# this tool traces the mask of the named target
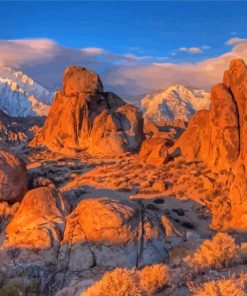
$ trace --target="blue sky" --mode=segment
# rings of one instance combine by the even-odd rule
[[[48,1],[6,2],[0,2],[0,66],[6,66],[22,70],[45,86],[54,89],[61,85],[62,75],[65,67],[72,64],[77,64],[92,69],[100,74],[107,90],[112,90],[121,95],[138,95],[166,87],[172,84],[179,83],[192,87],[209,89],[213,83],[221,81],[223,73],[232,58],[247,58],[247,1],[241,1],[168,1],[156,1],[97,2],[93,1],[85,2]]]
[[[196,61],[211,57],[227,51],[227,46],[223,43],[235,35],[239,37],[246,37],[247,27],[246,15],[247,11],[247,2],[211,2],[184,2],[100,2],[5,2],[0,4],[0,39],[49,38],[54,40],[62,46],[79,48],[84,47],[99,47],[118,54],[132,53],[136,55],[166,57],[172,62],[181,61]],[[190,48],[192,47],[201,48],[201,52],[192,54],[187,51],[179,51],[179,48]]]

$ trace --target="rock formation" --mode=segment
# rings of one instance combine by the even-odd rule
[[[143,140],[139,154],[139,158],[145,163],[153,165],[160,165],[165,164],[168,160],[168,153],[166,145],[166,140],[161,138],[151,138],[144,141]]]
[[[164,238],[164,234],[160,225],[160,221],[156,222],[148,214],[143,215],[141,208],[134,203],[115,201],[109,198],[100,198],[96,199],[89,199],[81,201],[67,219],[63,242],[60,250],[59,261],[63,264],[67,264],[70,271],[78,271],[89,268],[96,265],[103,266],[120,266],[131,267],[149,264],[155,262],[162,262],[167,257],[167,252],[164,246],[165,242]]]
[[[55,263],[57,259],[57,254],[61,238],[63,233],[65,221],[65,217],[68,213],[68,206],[59,192],[52,188],[46,187],[41,187],[27,192],[13,218],[7,226],[6,229],[6,240],[4,244],[5,249],[9,250],[15,248],[17,254],[15,258],[16,262],[27,264],[30,262],[40,261],[44,263]]]
[[[42,133],[38,142],[47,146],[53,150],[63,151],[72,149],[78,150],[82,149],[87,151],[92,154],[101,154],[105,155],[120,154],[129,151],[136,151],[139,147],[143,138],[143,120],[142,113],[135,106],[128,104],[113,93],[104,93],[102,83],[98,75],[93,72],[78,66],[69,67],[65,70],[62,90],[56,93],[55,97],[48,116],[45,122]]]
[[[212,168],[221,170],[222,169],[231,168],[236,162],[240,160],[246,163],[247,160],[246,155],[247,147],[246,138],[247,122],[246,124],[247,111],[245,105],[245,100],[247,96],[247,68],[243,60],[233,60],[230,65],[230,69],[225,72],[224,76],[223,83],[215,85],[212,89],[211,94],[211,110],[207,111],[199,111],[192,119],[187,129],[177,142],[174,148],[180,148],[182,153],[188,161],[193,160],[203,160]]]
[[[198,111],[192,119],[187,129],[177,142],[173,150],[179,148],[188,161],[201,160],[214,170],[220,171],[225,169],[232,170],[233,178],[230,188],[229,196],[231,208],[231,216],[230,227],[236,230],[246,231],[247,227],[246,199],[247,189],[246,167],[247,163],[247,143],[246,139],[247,129],[247,107],[246,103],[247,95],[247,67],[243,60],[237,59],[231,61],[229,69],[224,74],[223,83],[215,85],[212,89],[211,94],[211,110]]]
[[[246,231],[247,225],[247,182],[246,173],[244,165],[238,165],[238,164],[233,168],[234,178],[230,187],[230,194],[229,194],[231,206],[231,218],[230,227],[239,231]]]
[[[18,201],[22,199],[27,189],[27,174],[26,167],[23,161],[19,158],[13,154],[0,147],[0,201],[7,201],[12,203]]]

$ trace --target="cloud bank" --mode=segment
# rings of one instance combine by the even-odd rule
[[[229,47],[229,51],[225,54],[196,63],[183,63],[177,64],[167,62],[167,57],[138,56],[131,53],[127,53],[122,55],[108,52],[105,49],[92,47],[82,48],[69,48],[63,47],[52,40],[44,39],[0,40],[0,67],[5,66],[11,67],[22,70],[45,86],[53,89],[60,87],[64,68],[69,65],[79,65],[84,66],[98,72],[101,76],[107,90],[112,90],[126,97],[130,96],[134,97],[159,89],[165,88],[172,84],[185,84],[185,85],[198,88],[209,89],[213,84],[222,80],[222,73],[228,66],[231,59],[238,58],[245,58],[247,55],[247,39],[235,37],[225,42]],[[205,46],[198,48],[180,48],[182,52],[193,53],[200,53],[202,50],[210,48]]]

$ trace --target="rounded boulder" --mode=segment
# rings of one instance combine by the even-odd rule
[[[20,201],[24,196],[27,190],[27,172],[25,164],[22,160],[15,155],[0,148],[0,201],[4,201],[13,202]]]

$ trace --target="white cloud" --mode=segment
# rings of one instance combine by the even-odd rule
[[[90,47],[86,47],[88,48],[82,48],[81,51],[87,55],[99,55],[104,53],[105,52],[104,49],[100,48]]]
[[[195,54],[202,53],[203,51],[201,48],[197,47],[189,47],[191,48],[184,47],[180,47],[179,50],[181,52],[186,52],[191,54]]]
[[[245,41],[247,39],[243,39],[238,37],[235,37],[230,39],[224,44],[229,45],[235,45]]]
[[[153,57],[149,56],[139,56],[132,54],[123,54],[125,55],[120,55],[120,57],[122,57],[129,61],[140,61],[150,59]]]
[[[4,40],[0,40],[0,66],[8,66],[22,70],[38,81],[48,87],[60,87],[64,68],[70,65],[81,65],[93,70],[100,74],[105,85],[105,89],[115,91],[121,95],[124,94],[135,96],[166,87],[172,84],[181,83],[189,86],[209,89],[215,83],[222,81],[222,76],[231,59],[236,58],[243,58],[247,57],[247,39],[236,38],[229,39],[227,44],[231,45],[227,53],[194,64],[190,63],[181,63],[177,64],[166,61],[166,57],[160,57],[140,56],[128,53],[123,55],[111,53],[103,49],[90,47],[81,49],[67,48],[61,46],[51,40],[47,39]]]
[[[26,63],[35,63],[35,61],[39,61],[43,59],[48,60],[54,57],[59,51],[59,47],[52,40],[46,39],[23,39],[19,40],[0,40],[0,66],[12,66],[19,67]]]
[[[115,91],[119,90],[123,93],[131,95],[142,94],[159,89],[167,88],[170,85],[180,83],[189,86],[197,88],[210,89],[213,84],[221,82],[224,72],[228,67],[231,60],[237,58],[243,58],[247,63],[247,39],[246,39],[234,45],[230,51],[217,57],[204,60],[195,64],[189,63],[176,64],[172,63],[159,63],[144,65],[140,65],[133,67],[120,68],[108,71],[105,74],[105,82],[113,87]]]

